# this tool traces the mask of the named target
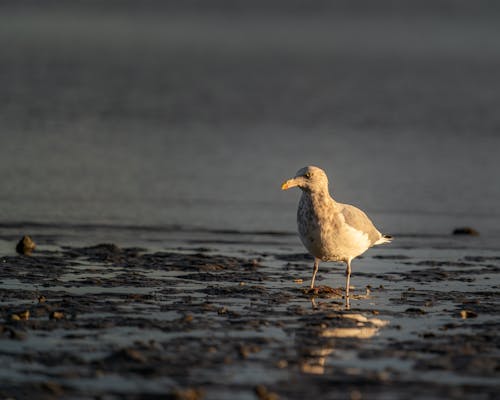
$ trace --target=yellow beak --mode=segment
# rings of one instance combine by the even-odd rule
[[[281,189],[283,190],[287,190],[293,187],[297,186],[295,179],[289,179],[282,184]]]

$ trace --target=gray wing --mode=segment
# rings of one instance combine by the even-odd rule
[[[361,210],[351,205],[343,204],[343,208],[341,212],[345,219],[346,224],[354,228],[367,234],[370,241],[372,245],[376,242],[382,237],[381,233],[377,230],[371,221],[365,213]]]

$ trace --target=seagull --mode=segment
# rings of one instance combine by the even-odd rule
[[[303,192],[297,209],[297,221],[299,236],[304,246],[314,258],[314,268],[310,288],[314,289],[315,278],[321,261],[329,261],[344,262],[346,266],[346,299],[349,299],[349,292],[351,269],[351,261],[373,246],[391,242],[392,236],[381,234],[363,211],[351,205],[339,203],[332,198],[329,192],[327,175],[322,169],[314,166],[306,166],[298,171],[294,178],[285,181],[282,185],[282,190],[287,190],[294,187],[299,187]]]

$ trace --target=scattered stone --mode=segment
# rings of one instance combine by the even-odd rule
[[[227,307],[224,306],[217,310],[217,313],[220,315],[226,314],[228,311]]]
[[[279,400],[279,398],[278,394],[269,391],[266,387],[262,385],[259,385],[255,387],[255,392],[259,400]]]
[[[420,315],[424,315],[428,313],[424,310],[420,308],[412,307],[411,307],[407,309],[406,308],[405,313]]]
[[[475,318],[479,315],[473,311],[469,310],[461,310],[460,313],[460,315],[462,319]]]
[[[405,260],[410,259],[410,257],[405,255],[374,255],[373,257],[374,259],[393,260]]]
[[[64,394],[64,390],[62,386],[55,382],[51,381],[49,381],[41,383],[41,388],[46,391],[56,396],[61,396]]]
[[[147,358],[138,350],[131,348],[124,348],[118,351],[117,351],[107,358],[117,361],[128,362],[133,362],[143,364],[147,362]]]
[[[24,255],[30,255],[34,250],[36,246],[35,242],[33,241],[31,237],[26,235],[27,236],[23,236],[21,240],[17,243],[16,248],[17,253]]]
[[[200,389],[190,388],[186,388],[188,389],[177,389],[172,392],[172,395],[173,399],[178,400],[199,400],[203,399],[204,395],[204,391]]]
[[[65,316],[63,312],[57,311],[53,311],[52,313],[51,311],[49,318],[52,320],[60,320],[64,318],[65,318]]]
[[[30,316],[30,312],[29,310],[25,310],[25,311],[17,313],[14,313],[10,315],[10,319],[13,321],[28,320]]]
[[[359,390],[355,389],[349,393],[349,396],[350,400],[362,400],[363,397],[361,392]]]
[[[440,326],[439,330],[444,331],[450,330],[451,329],[455,329],[459,327],[459,325],[454,323],[446,323],[448,324],[444,324],[441,328]]]
[[[316,295],[322,297],[342,297],[345,291],[341,288],[332,288],[328,286],[322,285],[321,286],[317,286],[313,288],[307,288],[303,289],[303,294]]]
[[[194,319],[193,315],[189,314],[188,314],[184,316],[182,320],[185,323],[191,323]]]
[[[14,329],[10,326],[0,325],[0,336],[5,336],[9,338],[10,339],[19,340],[23,340],[26,338],[26,334],[22,332],[20,332]]]
[[[238,352],[240,357],[244,359],[248,358],[250,354],[260,352],[261,350],[260,346],[254,345],[239,345],[238,348]]]
[[[479,232],[476,230],[470,227],[458,227],[460,228],[455,228],[453,231],[453,235],[464,235],[475,236],[479,236]]]

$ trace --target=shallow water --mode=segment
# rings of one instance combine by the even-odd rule
[[[365,9],[336,4],[302,13],[293,7],[280,16],[272,5],[258,4],[241,13],[220,7],[210,12],[170,5],[158,8],[107,8],[106,12],[91,5],[74,9],[60,5],[53,12],[6,3],[0,15],[0,81],[3,103],[0,113],[0,168],[2,172],[2,221],[157,226],[168,226],[293,231],[298,193],[281,193],[279,184],[306,164],[317,164],[328,171],[334,196],[340,201],[359,205],[388,233],[448,233],[457,226],[470,225],[483,232],[499,235],[498,132],[500,65],[498,10],[488,2],[451,7],[452,18],[443,16],[441,7],[409,1],[385,13],[367,5]]]

